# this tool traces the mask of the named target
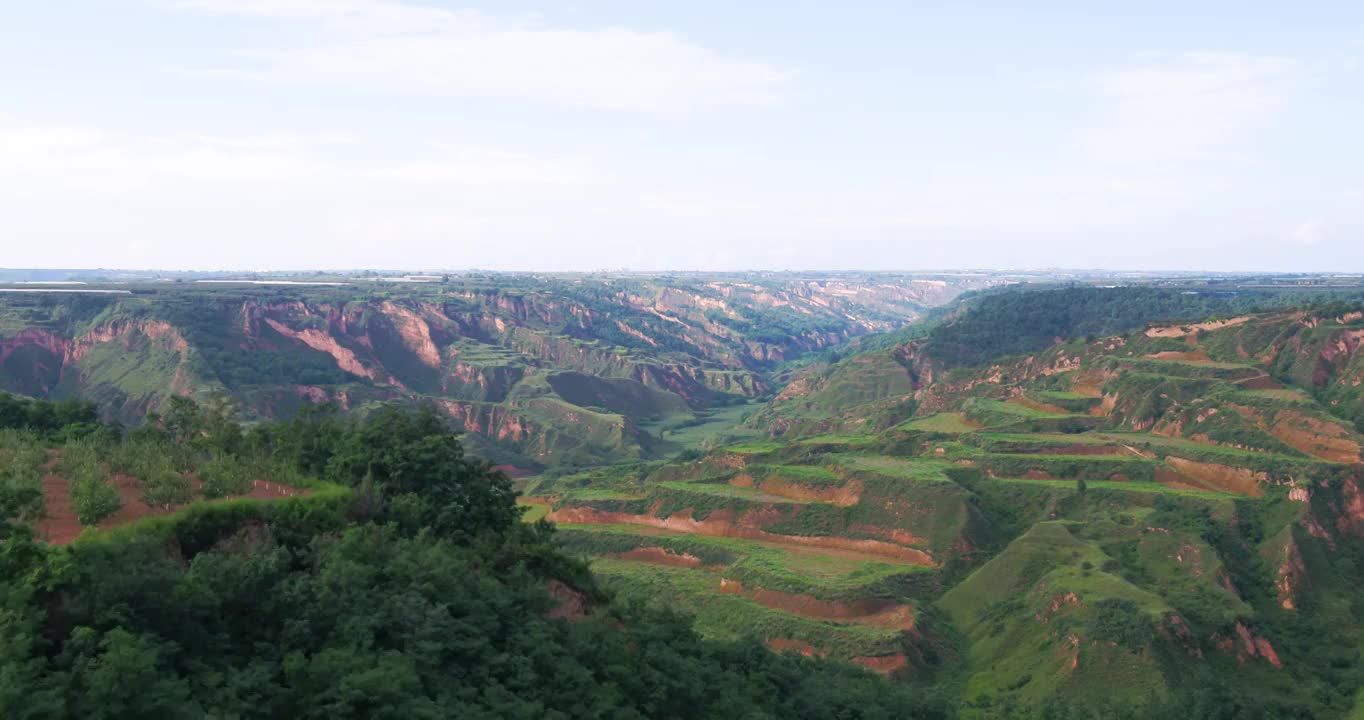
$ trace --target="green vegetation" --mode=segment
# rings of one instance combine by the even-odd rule
[[[552,295],[472,284],[357,301],[353,289],[259,312],[291,332],[324,332],[366,367],[389,373],[413,395],[371,377],[345,383],[351,414],[294,397],[284,420],[238,425],[248,394],[194,385],[204,403],[163,396],[143,424],[125,432],[71,406],[60,423],[46,401],[13,400],[0,441],[0,533],[16,590],[0,585],[9,630],[0,652],[0,703],[49,716],[90,712],[88,697],[145,716],[230,716],[437,716],[1135,718],[1348,718],[1359,712],[1364,533],[1359,520],[1359,363],[1349,308],[1239,317],[1236,322],[1143,333],[1151,321],[1193,322],[1283,303],[1290,293],[1184,287],[1014,289],[978,296],[924,326],[776,366],[781,334],[838,332],[824,317],[748,311],[699,283],[653,307],[648,283],[630,281]],[[31,545],[23,524],[42,520],[45,473],[96,489],[136,487],[174,512],[88,533],[63,549]],[[529,498],[518,504],[507,478],[467,456],[441,414],[471,413],[470,453],[544,470],[521,481]],[[142,388],[182,367],[167,342],[132,339]],[[840,664],[769,654],[761,645],[876,666],[894,685]],[[53,327],[95,327],[124,310],[117,304],[73,314]],[[309,491],[292,497],[241,497],[264,480]],[[422,321],[439,361],[404,351]],[[94,668],[124,668],[132,657],[143,681],[112,683]],[[694,324],[744,335],[743,359],[731,343],[683,327]],[[279,389],[255,386],[251,400],[285,404]],[[127,684],[158,689],[130,700],[115,691]],[[410,407],[418,395],[433,396],[443,411]],[[791,383],[764,408],[753,408],[782,382]],[[188,351],[184,377],[204,377]]]
[[[636,275],[470,274],[422,285],[331,277],[334,286],[119,282],[126,295],[37,294],[13,293],[0,297],[0,339],[7,342],[0,390],[50,398],[79,397],[98,406],[101,416],[133,425],[180,394],[204,400],[220,394],[232,398],[244,420],[286,419],[306,406],[333,400],[357,409],[394,400],[436,400],[471,433],[469,446],[491,460],[533,470],[667,457],[752,434],[735,426],[774,390],[772,376],[783,362],[797,362],[835,343],[873,332],[896,329],[984,278],[849,274],[828,276],[724,274],[650,278]],[[7,408],[0,407],[0,428],[7,426]],[[79,346],[78,354],[53,349]]]
[[[628,561],[600,559],[593,562],[593,569],[602,576],[607,587],[627,598],[639,601],[648,600],[684,610],[695,616],[698,630],[713,638],[730,641],[744,637],[780,638],[806,643],[836,657],[847,658],[863,655],[881,655],[897,652],[900,648],[900,632],[852,623],[833,623],[805,618],[770,608],[742,595],[716,592],[719,583],[713,575],[702,570],[674,567],[663,567]]]
[[[6,717],[675,717],[948,718],[950,708],[849,666],[769,653],[750,639],[704,640],[679,615],[608,597],[575,563],[554,550],[548,525],[521,523],[508,478],[463,455],[460,443],[433,412],[384,407],[361,421],[323,414],[216,436],[205,431],[214,418],[182,405],[156,431],[185,431],[221,454],[240,441],[269,458],[351,489],[269,502],[223,501],[191,505],[180,512],[92,535],[64,548],[34,544],[23,528],[10,529],[1,558],[5,643],[0,644],[0,708]],[[88,450],[77,444],[62,454],[75,472],[88,464]]]
[[[100,461],[99,448],[92,442],[85,441],[67,444],[63,449],[60,470],[70,484],[71,502],[82,526],[95,525],[118,510],[123,503]]]
[[[972,432],[976,427],[969,422],[963,413],[938,413],[932,415],[908,421],[900,426],[906,429],[933,433],[958,434]]]
[[[928,332],[927,351],[936,360],[953,365],[976,366],[1007,356],[1026,354],[1047,348],[1061,339],[1092,338],[1123,334],[1157,322],[1193,321],[1302,302],[1299,295],[1261,291],[1220,292],[1133,286],[1104,288],[1079,286],[989,293],[972,300],[959,315]]]

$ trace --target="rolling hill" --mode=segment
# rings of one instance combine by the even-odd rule
[[[940,352],[952,325],[903,344],[861,353],[799,375],[748,423],[763,435],[680,463],[656,463],[531,478],[523,502],[537,505],[559,526],[562,545],[588,557],[609,588],[690,608],[702,631],[723,638],[754,632],[772,648],[843,659],[956,695],[966,717],[1070,717],[1061,712],[1183,717],[1348,717],[1360,698],[1364,611],[1356,600],[1364,575],[1364,438],[1359,411],[1364,314],[1346,304],[1160,323],[1129,321],[1120,335],[1050,339],[1028,355],[983,352],[978,343],[969,364]]]
[[[1352,718],[1364,702],[1359,669],[1364,652],[1364,410],[1364,311],[1353,294],[1178,286],[1013,288],[968,295],[922,323],[859,317],[915,288],[882,282],[862,289],[784,277],[692,285],[660,280],[521,279],[486,288],[470,277],[430,286],[146,289],[124,296],[9,297],[0,329],[4,386],[31,395],[92,401],[0,405],[0,420],[46,429],[45,441],[4,436],[0,454],[16,494],[4,509],[55,543],[91,524],[167,528],[222,508],[299,508],[348,500],[346,518],[378,513],[402,529],[416,524],[370,486],[372,472],[402,483],[386,452],[394,407],[421,403],[466,432],[470,453],[538,470],[517,482],[526,529],[564,554],[588,560],[594,581],[577,571],[573,582],[631,612],[686,612],[707,642],[852,664],[886,676],[939,715],[972,718]],[[88,523],[77,512],[107,484],[121,503]],[[173,449],[234,442],[236,456]],[[101,416],[146,421],[129,432],[94,422]],[[350,413],[299,412],[326,401]],[[341,437],[366,450],[327,451]],[[258,424],[233,434],[239,412]]]

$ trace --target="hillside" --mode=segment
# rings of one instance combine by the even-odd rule
[[[509,707],[538,718],[568,674],[625,683],[610,660],[641,650],[695,669],[697,684],[634,685],[605,694],[647,717],[690,716],[654,703],[695,703],[695,717],[727,716],[741,707],[754,716],[1032,718],[1351,718],[1363,702],[1364,612],[1356,599],[1364,581],[1364,310],[1348,291],[1303,296],[1298,290],[1052,287],[988,291],[940,311],[930,324],[823,347],[787,322],[788,362],[732,351],[753,338],[719,335],[688,350],[618,345],[583,338],[603,326],[603,311],[545,294],[509,312],[502,290],[470,311],[448,285],[359,300],[353,287],[306,288],[304,298],[270,300],[280,289],[173,290],[161,295],[14,303],[10,317],[51,316],[14,334],[10,382],[52,373],[32,394],[83,396],[99,402],[2,400],[0,426],[26,428],[0,436],[6,527],[24,524],[53,546],[35,552],[64,568],[72,555],[121,569],[125,560],[84,554],[103,539],[162,533],[126,561],[158,568],[146,587],[222,612],[209,577],[261,578],[258,595],[284,607],[291,586],[338,601],[301,616],[330,628],[339,607],[372,608],[384,638],[424,637],[378,610],[395,602],[352,590],[406,582],[407,617],[432,614],[430,590],[478,580],[468,608],[506,591],[524,599],[497,627],[519,626],[491,656]],[[474,407],[539,421],[520,437],[473,431],[470,451],[497,461],[550,449],[515,501],[509,480],[466,458],[443,424],[467,428]],[[141,618],[149,646],[199,648],[200,634],[242,634],[176,605],[165,611],[190,634]],[[315,667],[275,656],[227,687],[288,698]],[[177,649],[156,661],[180,674],[171,696],[197,698],[246,656],[228,646],[204,677]],[[381,675],[392,688],[436,687],[437,658],[410,671],[355,663],[353,710]],[[74,634],[42,672],[80,684],[93,656]],[[807,673],[831,673],[833,698],[803,696],[791,686]],[[98,422],[115,408],[157,408],[131,431]],[[615,441],[592,417],[617,417],[638,433],[634,446]],[[146,377],[160,378],[140,405],[109,401]],[[33,614],[45,637],[88,616]],[[552,648],[529,677],[518,659],[549,637]],[[535,613],[589,615],[565,635]],[[484,383],[451,379],[476,355],[486,361]],[[717,677],[745,666],[779,691]],[[122,597],[78,582],[59,591],[72,598]],[[441,568],[438,572],[373,574],[370,565]],[[465,555],[481,527],[502,539]],[[640,333],[663,345],[666,326],[641,324]],[[303,658],[342,651],[301,641]],[[333,373],[293,384],[276,382],[291,373]],[[864,693],[883,693],[890,706],[866,705]],[[677,611],[691,617],[696,634],[675,624]],[[511,579],[482,568],[525,568]],[[171,567],[145,554],[170,549]],[[464,479],[427,489],[431,476]],[[896,681],[880,685],[856,665]],[[237,425],[242,407],[259,422]]]
[[[1346,718],[1360,700],[1364,615],[1355,599],[1364,579],[1364,438],[1359,409],[1364,315],[1347,304],[1148,325],[1111,337],[1052,338],[1032,353],[961,365],[934,352],[947,329],[890,349],[875,349],[808,372],[787,386],[750,424],[770,438],[729,445],[684,463],[650,464],[531,479],[525,501],[558,525],[562,545],[589,558],[607,586],[690,609],[703,633],[722,638],[755,632],[772,648],[843,659],[955,695],[966,717],[1087,717]]]
[[[684,618],[615,602],[575,563],[553,549],[549,526],[521,524],[507,476],[464,456],[458,440],[433,410],[380,409],[362,421],[314,417],[244,429],[212,411],[181,401],[164,423],[129,433],[91,422],[83,408],[8,400],[0,427],[0,551],[0,714],[7,718],[545,718],[647,717],[710,718],[734,714],[754,718],[945,718],[951,708],[855,668],[772,654],[749,642],[722,642],[698,638]],[[61,544],[34,542],[28,521],[50,517],[50,484],[113,487],[121,470],[112,458],[146,444],[158,444],[175,462],[151,473],[209,482],[214,462],[238,470],[248,483],[283,472],[311,492],[206,500],[187,494],[164,499],[175,511],[155,518],[81,517],[86,532]],[[47,477],[34,477],[31,456],[46,456]],[[72,459],[86,447],[98,449],[95,458]],[[155,484],[133,469],[145,491]],[[178,476],[181,461],[194,469]]]
[[[262,285],[211,281],[104,285],[40,291],[17,286],[0,295],[0,390],[44,398],[80,398],[98,403],[102,416],[133,424],[174,396],[230,398],[247,419],[287,418],[307,405],[331,402],[347,411],[393,400],[434,401],[466,431],[473,450],[498,462],[530,468],[650,458],[675,453],[707,428],[732,425],[740,406],[771,392],[769,373],[780,364],[864,334],[896,328],[966,289],[994,282],[989,278],[882,276],[692,276],[688,277],[469,275],[428,283],[339,281],[335,283]],[[680,428],[693,428],[680,443],[664,436]]]

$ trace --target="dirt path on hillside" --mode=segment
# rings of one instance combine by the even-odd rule
[[[45,515],[43,519],[36,524],[36,535],[51,544],[67,544],[76,538],[82,530],[73,507],[69,483],[63,478],[54,474],[46,474],[43,479],[42,486]]]

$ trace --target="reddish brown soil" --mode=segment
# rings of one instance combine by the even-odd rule
[[[1161,466],[1157,468],[1155,472],[1155,477],[1156,481],[1171,488],[1189,490],[1204,490],[1209,489],[1200,485],[1198,481],[1182,474],[1168,467]]]
[[[820,548],[819,554],[836,555],[853,559],[884,561],[889,558],[910,564],[932,567],[936,565],[928,553],[896,544],[875,540],[825,536],[808,536],[786,535],[766,532],[760,528],[766,522],[779,520],[782,515],[756,511],[747,513],[736,521],[731,510],[720,510],[713,512],[704,520],[693,519],[689,510],[662,519],[651,513],[641,515],[599,510],[589,507],[561,507],[548,515],[549,521],[561,523],[602,524],[628,524],[699,535],[731,537],[760,541],[789,550],[797,547]]]
[[[1234,636],[1217,635],[1213,638],[1218,649],[1227,654],[1236,654],[1239,662],[1244,663],[1256,658],[1262,658],[1272,666],[1278,668],[1282,664],[1275,650],[1268,640],[1255,634],[1241,622],[1237,622],[1234,628]]]
[[[844,508],[858,503],[863,487],[861,481],[853,480],[841,486],[829,487],[812,487],[773,477],[765,479],[757,488],[761,491],[775,496],[799,500],[830,503]]]
[[[1283,389],[1282,385],[1272,377],[1266,374],[1245,379],[1236,383],[1241,387],[1247,390],[1266,390]]]
[[[77,538],[83,529],[72,506],[69,481],[59,476],[50,473],[43,478],[45,517],[35,525],[37,536],[54,545],[68,544]],[[122,504],[119,510],[104,519],[97,527],[101,529],[113,528],[133,522],[145,517],[168,514],[182,506],[149,506],[141,500],[142,489],[138,479],[125,475],[113,475],[111,480],[118,492]],[[256,480],[250,493],[238,497],[266,499],[306,495],[307,491],[272,482]],[[200,486],[197,479],[191,479],[192,488],[197,491]]]
[[[1018,396],[1008,400],[1009,403],[1037,411],[1058,414],[1068,414],[1069,411],[1058,406],[1033,400],[1023,396]]]
[[[1033,469],[1026,471],[1023,475],[1023,479],[1030,479],[1047,480],[1054,479],[1050,473],[1040,470]]]
[[[880,674],[889,674],[908,666],[908,657],[902,653],[882,656],[861,656],[851,658],[851,662],[860,665]]]
[[[531,470],[522,468],[509,464],[494,465],[492,469],[500,471],[507,475],[509,479],[516,480],[521,479],[536,474]]]
[[[49,473],[43,480],[44,501],[46,516],[36,524],[36,534],[52,544],[67,544],[80,534],[82,529],[72,506],[69,485],[65,479]]]
[[[908,545],[921,545],[926,543],[925,539],[918,536],[907,530],[900,528],[884,528],[868,524],[857,523],[849,526],[850,531],[878,536],[896,543]]]
[[[1364,490],[1361,489],[1358,477],[1347,478],[1342,487],[1342,497],[1344,501],[1340,516],[1337,520],[1337,528],[1342,532],[1351,534],[1360,537],[1364,537]]]
[[[893,629],[910,630],[916,625],[913,610],[910,606],[884,600],[867,599],[848,602],[824,601],[809,595],[789,593],[761,588],[746,588],[737,581],[721,579],[719,588],[721,593],[742,595],[766,607],[809,619],[841,623],[852,623]]]
[[[766,641],[767,647],[774,652],[795,651],[806,657],[812,657],[816,656],[823,657],[824,653],[808,643],[802,641],[780,638],[773,638]]]
[[[667,549],[657,546],[636,548],[623,553],[619,553],[609,557],[665,566],[694,568],[702,566],[702,561],[697,557],[684,553],[675,553]]]
[[[556,579],[550,579],[547,584],[547,590],[556,603],[555,607],[546,614],[551,619],[562,618],[574,623],[585,618],[587,614],[587,599],[583,593]]]
[[[1262,485],[1268,479],[1265,473],[1213,463],[1200,462],[1171,456],[1166,458],[1166,463],[1174,470],[1174,476],[1166,475],[1165,469],[1157,469],[1157,480],[1175,487],[1183,486],[1191,486],[1196,489],[1238,493],[1254,497],[1262,496],[1264,492]]]
[[[1292,410],[1279,412],[1269,430],[1275,437],[1302,452],[1333,462],[1356,463],[1361,462],[1361,447],[1345,427],[1335,423],[1325,422]]]

